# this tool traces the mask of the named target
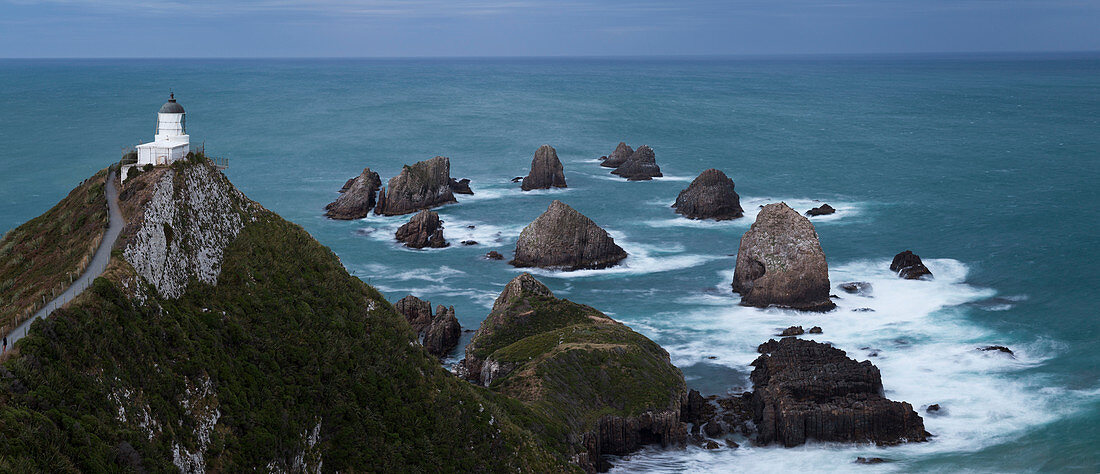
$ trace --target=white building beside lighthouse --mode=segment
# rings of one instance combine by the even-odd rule
[[[186,132],[185,125],[185,112],[182,106],[175,101],[173,92],[168,101],[160,109],[157,115],[157,125],[155,137],[153,142],[141,144],[136,147],[138,168],[147,164],[155,165],[168,165],[186,157],[189,151],[189,136]]]

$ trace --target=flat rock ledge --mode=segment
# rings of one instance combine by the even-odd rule
[[[350,179],[340,190],[341,194],[336,200],[325,206],[326,211],[325,216],[333,219],[344,220],[352,220],[367,217],[376,204],[376,196],[381,186],[381,180],[379,174],[366,167],[359,176]]]
[[[845,442],[871,442],[881,445],[926,441],[930,434],[925,431],[923,421],[909,403],[892,401],[884,397],[880,371],[868,361],[858,362],[847,357],[845,352],[828,345],[804,339],[785,338],[778,341],[770,340],[757,348],[761,355],[753,363],[751,378],[754,385],[752,396],[753,420],[757,429],[756,445],[779,443],[787,447],[801,445],[809,439]]]
[[[449,246],[444,237],[442,223],[436,211],[422,210],[396,231],[395,238],[406,246],[414,249],[431,248],[443,248]]]
[[[748,231],[742,236],[738,252],[732,289],[742,296],[741,304],[758,307],[776,306],[807,311],[829,311],[836,307],[830,299],[830,287],[827,262],[813,225],[809,220],[782,202],[764,206]]]
[[[616,244],[611,236],[590,219],[560,201],[554,200],[546,211],[523,229],[517,241],[513,260],[509,263],[516,267],[536,267],[569,271],[606,268],[615,265],[628,256],[626,251]]]
[[[389,216],[406,214],[447,204],[456,202],[451,184],[449,157],[437,156],[431,159],[404,166],[400,174],[389,180],[388,186],[381,189],[375,209],[376,214]]]
[[[542,145],[536,152],[532,161],[529,174],[522,179],[521,186],[522,191],[538,189],[563,188],[567,187],[562,164],[559,159],[554,148],[549,145]]]
[[[690,219],[701,219],[728,220],[743,217],[743,210],[740,205],[739,196],[735,191],[734,181],[718,169],[708,169],[703,172],[685,189],[680,192],[675,202],[672,206],[676,212]]]

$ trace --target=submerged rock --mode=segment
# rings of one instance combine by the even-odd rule
[[[406,246],[412,248],[419,249],[427,247],[434,248],[442,248],[450,245],[444,239],[442,222],[435,211],[422,210],[396,231],[395,238]]]
[[[620,142],[614,151],[608,156],[601,157],[601,166],[613,168],[616,168],[623,164],[634,152],[634,150],[623,142]]]
[[[813,208],[806,212],[806,216],[817,216],[834,214],[837,211],[827,203],[820,206]]]
[[[871,283],[867,282],[847,282],[839,285],[838,287],[845,292],[862,296],[870,296],[873,288]]]
[[[660,346],[590,307],[555,297],[549,288],[525,272],[509,282],[495,302],[491,311],[466,347],[465,358],[458,366],[460,376],[524,403],[564,430],[565,438],[574,458],[587,470],[596,470],[602,455],[626,454],[645,444],[682,445],[686,438],[686,427],[680,422],[681,404],[687,394],[683,377]]]
[[[419,162],[411,166],[405,165],[400,174],[389,180],[387,187],[382,189],[378,202],[375,208],[375,213],[389,216],[406,214],[447,204],[456,202],[451,186],[449,157],[437,156],[431,159]]]
[[[1014,357],[1014,352],[1010,349],[1004,346],[998,345],[990,345],[992,346],[987,346],[980,348],[981,351],[985,351],[987,352],[991,351],[1004,353]]]
[[[454,178],[450,178],[449,185],[453,193],[458,194],[473,195],[474,193],[469,185],[470,179],[464,178],[460,180],[455,180]]]
[[[333,219],[348,220],[365,218],[376,205],[376,195],[381,186],[380,176],[369,168],[365,168],[359,176],[348,181],[341,190],[341,195],[333,202],[325,206],[326,211],[325,216]]]
[[[858,362],[847,357],[845,352],[822,343],[796,338],[785,338],[778,341],[770,340],[759,347],[760,356],[752,363],[753,401],[753,416],[758,432],[755,441],[759,446],[777,442],[789,447],[800,445],[811,439],[823,441],[868,442],[884,445],[926,440],[929,435],[924,429],[923,421],[909,403],[892,401],[884,397],[880,373],[869,361]]]
[[[803,335],[805,332],[802,326],[790,326],[781,332],[779,335],[785,337],[790,336],[794,336]]]
[[[615,243],[613,238],[591,220],[561,201],[555,200],[542,215],[523,229],[516,243],[514,258],[510,263],[517,267],[538,267],[570,271],[582,269],[598,269],[612,266],[627,257],[627,253]]]
[[[920,257],[908,250],[898,254],[894,257],[890,267],[891,270],[897,272],[899,276],[905,279],[920,279],[926,276],[929,278],[933,277],[931,271],[927,269],[921,260]]]
[[[446,307],[439,305],[431,322],[425,330],[423,338],[423,345],[428,352],[438,357],[443,358],[455,348],[461,336],[462,329],[455,315],[454,306]]]
[[[647,145],[642,145],[624,162],[610,173],[626,178],[631,181],[644,180],[649,180],[655,177],[661,177],[663,176],[658,165],[656,164],[654,151]]]
[[[495,251],[490,251],[484,256],[488,259],[493,260],[503,260],[503,255],[498,252],[494,250]]]
[[[822,328],[818,326],[813,327],[807,331],[810,334],[822,334],[823,332]]]
[[[888,462],[884,459],[879,457],[857,457],[854,463],[859,464],[878,464]]]
[[[743,211],[739,201],[739,196],[734,190],[734,182],[721,171],[716,169],[708,169],[695,178],[687,188],[681,191],[672,207],[680,214],[691,219],[703,219],[726,220],[743,217]]]
[[[829,297],[828,265],[813,224],[784,203],[766,205],[749,230],[742,236],[737,256],[734,278],[732,285],[733,291],[742,294],[741,304],[759,307],[777,306],[809,311],[827,311],[836,307]]]
[[[548,145],[542,145],[536,152],[532,161],[530,172],[526,177],[522,179],[521,188],[524,192],[535,189],[563,188],[567,187],[562,165],[554,148]]]

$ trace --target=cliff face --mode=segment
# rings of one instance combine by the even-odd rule
[[[93,472],[128,470],[204,472],[357,470],[366,466],[383,471],[554,472],[576,469],[547,436],[534,432],[525,424],[538,417],[530,409],[450,375],[418,344],[408,322],[374,289],[346,273],[337,257],[302,230],[244,197],[217,171],[200,162],[155,169],[127,181],[121,203],[129,225],[122,252],[86,293],[34,326],[0,370],[0,439],[20,441],[0,444],[0,471]]]
[[[592,308],[554,297],[551,291],[527,273],[507,284],[491,311],[466,348],[466,355],[458,371],[472,381],[524,402],[553,423],[564,423],[563,429],[578,463],[590,470],[600,469],[600,456],[604,454],[626,454],[645,444],[677,445],[684,442],[686,431],[679,418],[681,400],[685,395],[685,383],[679,370],[670,363],[668,354],[657,344]]]

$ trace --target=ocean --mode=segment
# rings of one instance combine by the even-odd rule
[[[555,199],[561,199],[607,229],[630,255],[621,266],[597,271],[532,271],[559,296],[593,306],[663,345],[691,386],[709,395],[746,391],[756,347],[789,325],[822,326],[823,334],[814,336],[880,368],[887,397],[922,407],[939,403],[945,414],[923,417],[932,441],[894,447],[817,443],[791,449],[751,446],[717,451],[648,449],[612,461],[620,472],[798,471],[1013,472],[1100,471],[1100,321],[1096,304],[1100,237],[1100,54],[841,57],[646,59],[169,60],[0,60],[0,231],[6,231],[50,208],[83,179],[119,158],[122,148],[152,139],[156,112],[172,90],[185,109],[192,142],[231,162],[226,174],[249,197],[301,226],[337,253],[349,271],[383,291],[392,302],[410,293],[437,304],[453,305],[464,328],[476,330],[504,285],[520,270],[481,257],[491,249],[510,257],[517,235]],[[763,204],[783,201],[802,212],[825,201],[839,212],[813,220],[829,262],[831,282],[868,281],[874,285],[871,298],[840,293],[837,310],[824,314],[740,307],[730,285],[739,240]],[[321,215],[344,181],[370,166],[387,180],[411,163],[440,155],[451,157],[452,177],[471,179],[475,193],[439,210],[451,248],[415,252],[395,245],[392,233],[408,216],[333,222]],[[694,177],[707,168],[720,168],[735,181],[747,216],[723,223],[680,218],[669,206]],[[598,164],[621,141],[652,146],[665,177],[646,182],[626,182]],[[526,174],[535,150],[544,143],[554,146],[565,167],[568,189],[522,193],[511,178]],[[935,276],[931,281],[901,281],[887,269],[893,254],[909,249],[920,255]],[[1007,345],[1015,356],[976,350],[985,345]],[[890,460],[873,466],[852,464],[858,455]]]

